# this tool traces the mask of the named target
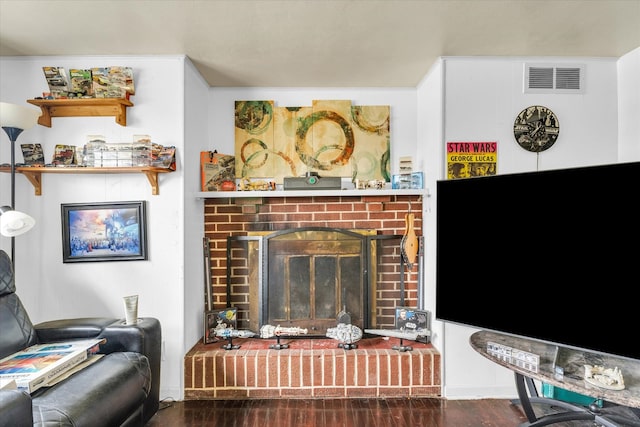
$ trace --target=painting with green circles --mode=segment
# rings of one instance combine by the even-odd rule
[[[316,172],[321,176],[334,176],[363,180],[381,180],[390,181],[390,106],[358,106],[347,100],[314,100],[311,106],[287,107],[276,107],[273,101],[235,101],[235,142],[236,176],[240,178],[252,178],[271,179],[280,185],[285,177],[303,176],[308,172]]]

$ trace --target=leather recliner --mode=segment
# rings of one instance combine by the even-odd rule
[[[0,427],[38,426],[42,427],[65,426],[83,427],[144,426],[159,408],[159,396],[161,345],[161,326],[156,318],[143,318],[133,325],[126,325],[122,319],[110,318],[81,318],[56,320],[33,325],[17,294],[12,263],[7,254],[0,250],[0,359],[32,345],[80,339],[105,338],[107,342],[100,345],[99,353],[105,355],[99,360],[55,385],[39,389],[31,394],[21,390],[0,390]]]

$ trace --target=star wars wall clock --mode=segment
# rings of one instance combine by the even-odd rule
[[[518,144],[527,151],[536,152],[541,152],[550,148],[557,140],[559,133],[559,122],[557,116],[549,108],[542,106],[530,106],[521,111],[516,118],[514,124],[514,136]]]

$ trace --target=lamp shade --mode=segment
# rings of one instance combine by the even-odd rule
[[[24,213],[13,210],[8,206],[2,206],[0,209],[0,234],[9,237],[17,236],[28,232],[35,224],[35,219]]]
[[[8,103],[0,102],[0,126],[4,128],[16,128],[24,130],[31,128],[36,124],[41,114],[41,111],[34,108]]]

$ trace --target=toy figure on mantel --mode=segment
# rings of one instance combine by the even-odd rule
[[[339,347],[347,350],[357,348],[357,344],[354,344],[361,339],[363,335],[362,330],[358,327],[352,324],[351,315],[347,311],[346,306],[343,306],[343,309],[337,314],[337,326],[333,328],[327,328],[326,335],[328,337],[340,341]]]
[[[352,324],[338,323],[336,327],[332,328],[327,328],[326,337],[334,339],[340,342],[339,347],[347,350],[357,348],[357,344],[354,344],[361,339],[363,335],[362,330],[358,327]]]
[[[228,327],[223,328],[215,328],[215,334],[216,336],[227,340],[229,342],[225,345],[221,347],[227,350],[238,349],[241,347],[238,345],[233,345],[233,338],[250,338],[256,335],[255,333],[249,330],[241,330]]]
[[[297,327],[282,327],[279,325],[274,327],[273,325],[265,324],[260,329],[260,338],[269,338],[276,337],[277,343],[269,346],[270,349],[275,349],[277,350],[289,348],[289,344],[280,344],[280,338],[283,336],[291,336],[306,335],[309,330]]]

